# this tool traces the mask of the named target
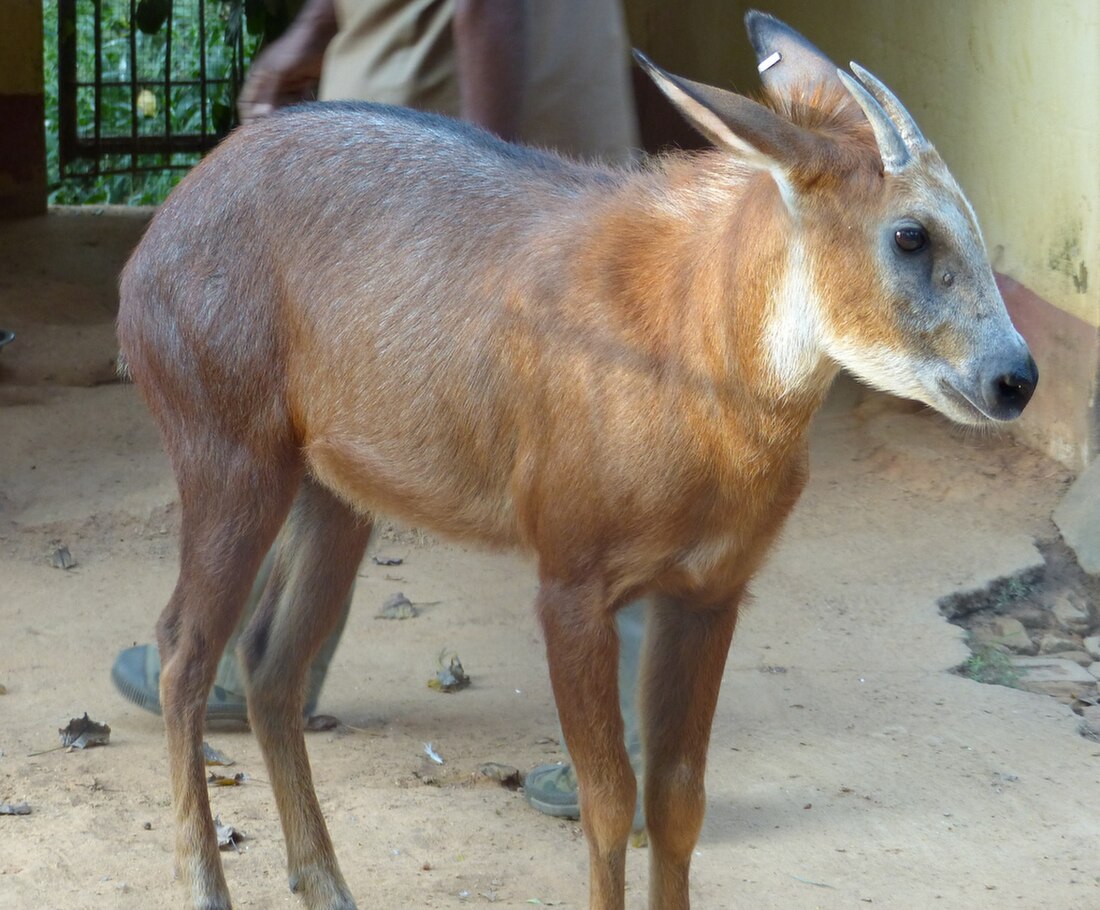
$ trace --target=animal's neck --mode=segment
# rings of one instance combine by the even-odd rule
[[[732,171],[727,163],[706,157],[668,167],[657,175],[644,175],[638,186],[624,188],[623,216],[612,207],[602,226],[605,238],[601,265],[617,328],[665,370],[704,395],[725,412],[734,413],[746,432],[760,431],[768,437],[800,438],[838,371],[822,350],[818,299],[810,254],[775,184],[764,175]],[[663,201],[639,205],[638,196],[648,192]]]

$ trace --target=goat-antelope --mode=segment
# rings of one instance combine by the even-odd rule
[[[340,611],[364,551],[375,510],[460,538],[525,547],[536,557],[541,586],[536,600],[561,722],[580,785],[581,813],[590,851],[590,907],[622,908],[625,852],[636,796],[617,700],[615,611],[633,597],[651,600],[642,695],[645,748],[644,803],[650,839],[650,908],[688,907],[688,867],[704,813],[704,768],[711,721],[740,600],[805,482],[808,425],[839,368],[970,424],[1015,419],[1036,387],[1037,371],[998,294],[973,210],[934,149],[892,92],[863,68],[841,72],[804,38],[770,17],[750,12],[747,23],[768,96],[765,104],[672,75],[638,58],[677,108],[717,147],[621,171],[514,146],[451,119],[369,104],[315,104],[292,109],[238,130],[184,180],[160,210],[123,274],[118,331],[123,354],[165,440],[182,501],[181,577],[157,627],[180,869],[198,909],[230,907],[207,797],[201,748],[204,704],[220,652],[238,618],[261,559],[279,535],[272,577],[241,644],[251,722],[262,747],[286,837],[291,884],[312,910],[353,908],[315,795],[301,729],[303,677]]]

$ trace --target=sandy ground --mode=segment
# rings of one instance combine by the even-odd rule
[[[949,672],[967,655],[960,632],[937,614],[936,598],[1037,562],[1033,539],[1054,533],[1048,516],[1066,482],[1059,468],[1004,438],[967,435],[916,409],[842,386],[814,427],[814,477],[777,551],[758,581],[729,658],[708,768],[708,815],[693,867],[693,895],[698,908],[1090,908],[1100,906],[1099,746],[1080,737],[1070,710],[1041,696],[974,683]],[[62,214],[0,227],[0,325],[20,334],[0,357],[0,679],[0,802],[28,801],[31,815],[0,818],[0,908],[182,907],[185,895],[171,879],[172,836],[161,720],[129,706],[113,691],[108,670],[118,649],[147,639],[174,582],[177,516],[172,479],[134,388],[112,382],[114,275],[141,227],[135,216]],[[528,561],[409,535],[377,547],[406,561],[393,569],[364,564],[353,612],[320,706],[354,729],[308,735],[315,777],[347,879],[364,908],[457,907],[464,904],[584,907],[587,853],[578,824],[539,817],[516,792],[474,779],[479,763],[498,760],[525,769],[561,755],[539,634],[529,605],[536,583]],[[222,728],[206,737],[252,779],[243,787],[212,790],[214,809],[248,836],[240,852],[223,854],[238,908],[297,907],[286,887],[282,839],[257,747],[247,730]],[[57,728],[86,711],[113,728],[110,746],[81,752],[53,751]],[[443,648],[458,651],[475,684],[449,697],[424,686]],[[429,606],[413,621],[374,619],[384,598],[397,590]],[[630,849],[627,906],[645,906],[646,851]],[[429,787],[417,777],[427,741],[446,759],[439,784]],[[50,566],[56,544],[66,544],[79,564],[66,572]]]

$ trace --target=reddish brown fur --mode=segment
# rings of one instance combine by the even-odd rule
[[[298,721],[305,668],[334,622],[377,509],[454,536],[531,549],[539,563],[538,607],[561,721],[580,781],[582,814],[591,849],[591,907],[620,908],[635,784],[624,750],[617,704],[615,611],[634,596],[653,600],[643,699],[652,910],[686,909],[688,865],[703,817],[703,776],[711,718],[740,600],[805,483],[807,425],[837,367],[821,362],[802,384],[785,387],[775,375],[765,341],[774,302],[789,271],[794,223],[773,179],[720,152],[672,158],[649,170],[621,174],[515,150],[453,124],[370,108],[309,108],[242,129],[190,176],[162,209],[123,275],[119,333],[122,349],[163,433],[178,478],[183,508],[180,582],[160,621],[162,688],[179,833],[177,858],[199,908],[229,907],[201,777],[201,711],[217,660],[262,556],[284,523],[273,580],[242,644],[252,721],[263,747],[287,840],[291,878],[312,909],[351,907],[313,791]],[[883,180],[873,138],[841,96],[819,94],[781,109],[825,152],[791,170],[801,203],[802,233],[814,243],[813,273],[829,319],[854,322],[871,343],[904,344],[897,321],[880,305],[869,255],[834,225],[871,220]]]

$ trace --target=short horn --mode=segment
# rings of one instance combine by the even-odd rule
[[[890,118],[910,153],[915,155],[928,144],[912,116],[890,89],[871,73],[853,61],[850,66],[858,78],[875,98]]]
[[[837,74],[865,114],[873,130],[883,164],[885,173],[898,173],[911,161],[912,156],[902,136],[887,112],[875,97],[859,82],[846,72],[838,69]]]

